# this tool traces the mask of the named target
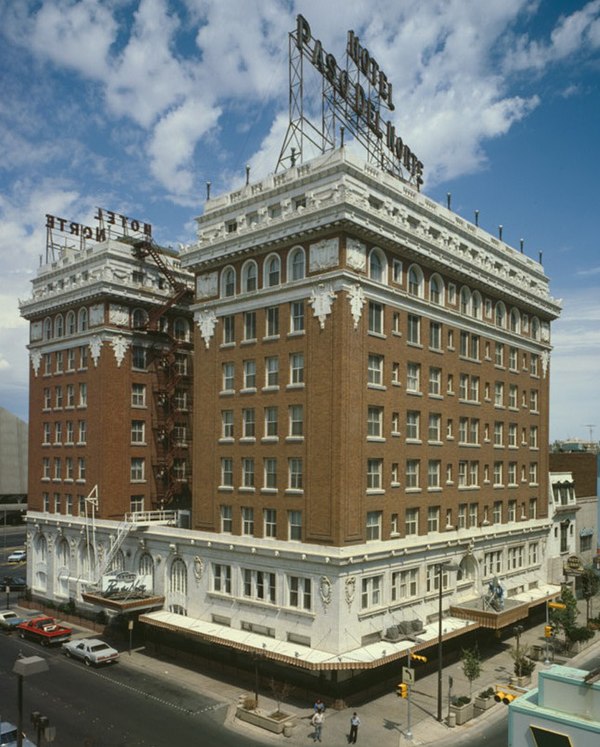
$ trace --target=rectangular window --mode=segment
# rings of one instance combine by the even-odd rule
[[[263,532],[265,537],[276,538],[277,534],[276,509],[264,509],[263,515],[264,519],[264,528]]]
[[[133,369],[140,370],[146,370],[147,366],[147,352],[145,348],[141,346],[137,345],[132,345],[132,365]]]
[[[502,523],[502,501],[495,501],[493,507],[493,523],[498,524]]]
[[[55,389],[55,408],[60,410],[63,406],[63,391],[62,386],[56,386]]]
[[[301,457],[293,457],[288,459],[288,488],[294,490],[303,490],[303,461]]]
[[[421,317],[413,314],[409,314],[407,318],[407,342],[413,344],[420,344],[421,340]]]
[[[133,482],[139,482],[145,480],[145,459],[140,457],[131,458],[130,469],[130,480]]]
[[[533,413],[538,411],[538,391],[533,389],[530,392],[530,409]]]
[[[416,392],[420,392],[420,364],[411,362],[407,364],[407,382],[406,387],[407,391]]]
[[[223,344],[231,344],[235,343],[235,318],[232,314],[227,316],[223,317]]]
[[[512,383],[509,387],[508,404],[509,408],[514,409],[518,408],[518,387]]]
[[[54,442],[57,446],[58,445],[62,444],[62,424],[60,421],[55,423],[55,427]]]
[[[66,406],[69,408],[73,408],[75,405],[75,389],[74,384],[68,384],[66,387]]]
[[[246,457],[247,458],[242,458],[242,486],[245,488],[254,488],[255,480],[254,459]]]
[[[442,372],[440,368],[434,367],[430,367],[429,372],[429,394],[435,396],[441,395],[441,390]]]
[[[441,414],[429,414],[428,435],[428,440],[434,442],[441,442]]]
[[[142,384],[134,383],[132,386],[131,399],[131,403],[133,407],[146,407],[146,385]]]
[[[49,387],[45,387],[43,392],[44,406],[44,410],[48,410],[51,409],[51,390]]]
[[[74,426],[73,421],[66,421],[66,431],[65,444],[73,444],[74,440]]]
[[[222,426],[222,439],[234,439],[234,415],[232,410],[225,410],[221,412]]]
[[[304,354],[300,352],[290,354],[290,385],[300,385],[304,384]]]
[[[367,423],[367,437],[381,438],[383,434],[383,408],[380,407],[368,406]]]
[[[288,408],[289,418],[289,437],[303,437],[303,405],[292,405]]]
[[[305,328],[304,309],[304,302],[292,302],[290,305],[290,331],[293,333],[303,332]]]
[[[407,440],[418,440],[420,436],[420,411],[407,411],[406,428],[406,436]]]
[[[62,373],[64,369],[63,366],[63,351],[57,351],[55,354],[55,372],[58,373]]]
[[[243,363],[244,380],[243,387],[247,390],[256,388],[256,365],[255,360],[245,360]]]
[[[72,372],[75,368],[75,348],[71,348],[67,350],[67,370]]]
[[[307,610],[311,610],[312,606],[311,579],[303,577],[289,576],[289,606],[296,608]]]
[[[278,375],[279,371],[278,362],[278,356],[273,356],[265,358],[265,387],[272,387],[277,386],[279,382]]]
[[[494,395],[494,402],[495,406],[500,407],[504,407],[504,384],[501,382],[495,382]]]
[[[409,570],[395,572],[392,574],[391,601],[396,602],[411,598],[418,596],[418,569],[414,568]]]
[[[233,362],[227,362],[222,364],[222,390],[225,392],[230,392],[234,390],[234,382],[235,370]]]
[[[145,444],[145,422],[141,420],[132,420],[131,423],[131,444]]]
[[[442,350],[441,340],[442,342],[442,327],[441,323],[437,322],[430,322],[430,334],[429,345],[431,349],[436,350]]]
[[[516,500],[510,500],[508,503],[508,522],[516,522],[516,512],[517,504]]]
[[[382,519],[382,511],[372,511],[367,513],[366,522],[366,541],[373,541],[381,539]]]
[[[383,356],[371,354],[368,357],[368,383],[372,385],[382,386],[383,382]]]
[[[428,508],[427,523],[427,532],[439,532],[440,515],[440,511],[439,507],[435,506],[431,506]]]
[[[264,478],[263,480],[264,488],[271,489],[277,489],[277,462],[276,458],[264,458]]]
[[[80,420],[78,423],[78,444],[85,444],[87,440],[87,422],[84,420]]]
[[[467,504],[461,503],[458,508],[457,522],[458,529],[465,529],[467,525],[466,523],[467,519]]]
[[[441,462],[438,460],[428,460],[428,488],[439,488],[441,485]]]
[[[382,487],[382,482],[383,460],[376,458],[367,460],[367,490],[380,490]]]
[[[242,515],[242,534],[251,536],[254,535],[254,511],[253,507],[242,507],[241,511]]]
[[[268,307],[266,310],[266,337],[275,337],[279,335],[279,308],[275,306],[273,307]]]
[[[292,541],[302,541],[302,511],[288,511],[288,538]]]
[[[229,457],[225,457],[221,459],[221,487],[233,487],[233,459]]]
[[[42,479],[46,480],[50,480],[50,457],[43,457],[42,462]]]
[[[278,436],[278,408],[274,406],[264,408],[264,438],[273,438]]]
[[[56,480],[60,480],[61,478],[61,458],[59,457],[55,457],[54,460],[54,466],[53,479]]]
[[[509,349],[509,370],[514,371],[518,371],[518,353],[517,348],[511,346]]]
[[[225,533],[231,533],[233,529],[233,514],[231,505],[221,505],[220,509],[221,527],[221,531]]]
[[[497,342],[495,345],[495,356],[494,361],[496,366],[503,367],[504,363],[504,347],[502,343]]]
[[[484,554],[484,566],[483,573],[484,577],[488,577],[500,574],[502,571],[502,551],[491,551]]]
[[[469,506],[469,528],[476,528],[478,523],[478,503],[470,503]]]
[[[531,462],[529,465],[529,485],[538,485],[538,466],[537,462]]]
[[[256,340],[256,312],[252,311],[244,312],[244,341],[252,341]]]
[[[529,433],[529,444],[530,448],[534,449],[538,449],[538,426],[531,426]]]
[[[415,489],[419,488],[419,476],[420,464],[419,460],[407,460],[406,464],[405,485],[407,489]]]
[[[361,584],[361,608],[366,609],[379,606],[382,602],[382,598],[383,576],[372,576],[367,578],[363,578]]]
[[[213,566],[213,591],[220,593],[231,594],[231,566],[223,564],[214,563]]]
[[[276,577],[275,573],[247,569],[243,569],[243,592],[244,596],[258,600],[275,604],[276,600]]]
[[[243,438],[248,438],[255,439],[255,412],[254,408],[242,409],[242,416]]]
[[[529,565],[537,565],[539,562],[539,545],[537,542],[529,543],[528,553],[529,551]]]
[[[369,300],[368,317],[368,329],[370,333],[382,335],[383,333],[383,306],[380,304]]]

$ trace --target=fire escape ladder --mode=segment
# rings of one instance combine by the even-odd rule
[[[117,535],[110,548],[102,564],[98,568],[95,585],[99,584],[102,577],[110,567],[111,564],[125,539],[134,526],[134,522],[128,521],[124,521],[119,526]]]

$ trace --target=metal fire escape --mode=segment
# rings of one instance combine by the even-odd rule
[[[133,243],[134,258],[144,261],[150,256],[171,287],[172,293],[164,303],[150,312],[145,327],[145,333],[153,338],[150,364],[155,366],[156,386],[154,390],[154,408],[153,429],[155,440],[155,459],[153,465],[156,489],[154,508],[161,510],[167,508],[185,508],[190,506],[189,473],[180,466],[189,463],[191,424],[191,374],[192,356],[188,354],[191,349],[190,340],[171,333],[167,325],[160,323],[168,310],[177,305],[190,305],[194,293],[186,283],[179,280],[164,259],[163,253],[151,240],[143,239]]]

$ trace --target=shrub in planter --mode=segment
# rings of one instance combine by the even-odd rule
[[[464,695],[462,696],[453,696],[450,707],[450,711],[456,715],[456,724],[460,725],[463,724],[472,718],[474,714],[473,708],[473,704],[469,696]]]
[[[481,692],[475,698],[474,705],[476,709],[482,710],[486,710],[496,703],[494,697],[495,693],[495,689],[493,687],[489,687]]]

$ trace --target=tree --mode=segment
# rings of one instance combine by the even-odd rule
[[[551,609],[550,616],[550,622],[555,626],[563,630],[565,647],[567,646],[570,639],[570,632],[577,628],[576,621],[578,613],[577,602],[570,588],[565,585],[562,589],[560,602],[565,605],[565,609]]]
[[[465,676],[468,680],[470,685],[470,697],[472,697],[472,689],[474,680],[480,677],[481,673],[481,658],[476,644],[472,649],[462,649],[461,657],[463,672]]]
[[[596,571],[591,565],[585,568],[580,577],[581,583],[582,596],[586,601],[586,623],[589,623],[591,616],[591,601],[593,597],[597,595],[600,590],[600,577]]]
[[[531,659],[529,654],[530,650],[528,646],[522,646],[517,649],[511,649],[509,652],[514,662],[514,672],[517,677],[526,677],[531,675],[535,668],[535,662]]]
[[[277,710],[273,716],[275,717],[279,717],[287,715],[282,712],[280,706],[282,701],[286,699],[295,689],[292,685],[286,682],[280,682],[271,677],[269,685],[277,704]]]

